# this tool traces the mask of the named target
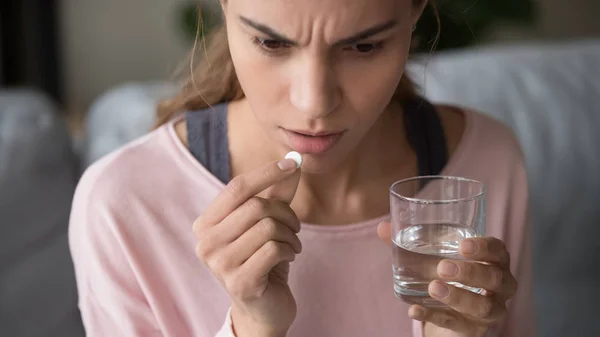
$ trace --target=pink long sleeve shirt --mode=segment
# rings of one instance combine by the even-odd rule
[[[196,160],[178,138],[171,122],[100,160],[86,171],[77,188],[71,216],[69,236],[79,293],[79,305],[88,337],[140,336],[197,337],[233,337],[228,312],[232,301],[213,275],[195,256],[195,239],[191,225],[225,186]],[[379,239],[376,232],[377,224],[388,216],[360,223],[337,226],[303,224],[299,235],[304,248],[291,267],[289,283],[298,304],[298,315],[288,333],[289,337],[338,337],[361,336],[386,337],[421,336],[420,323],[407,318],[408,305],[394,297],[391,269],[392,259],[390,248]],[[466,112],[467,125],[461,142],[442,173],[481,180],[487,187],[487,234],[504,240],[512,258],[512,272],[521,284],[517,294],[509,303],[509,314],[501,325],[490,332],[490,336],[515,337],[533,336],[533,321],[529,229],[527,221],[527,184],[522,155],[517,142],[506,127],[481,114]]]

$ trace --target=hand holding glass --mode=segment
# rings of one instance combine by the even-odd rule
[[[445,259],[464,260],[459,251],[460,242],[464,239],[485,235],[485,188],[481,182],[464,178],[441,176],[429,176],[412,178],[395,182],[390,188],[393,258],[394,289],[396,296],[407,303],[433,307],[442,307],[446,305],[430,297],[428,290],[429,283],[438,278],[437,269],[439,262]],[[449,283],[476,293],[483,293],[483,289],[469,287],[458,283]]]

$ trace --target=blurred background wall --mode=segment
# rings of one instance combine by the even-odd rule
[[[538,30],[539,36],[547,38],[568,38],[580,36],[600,35],[600,21],[598,16],[600,15],[600,1],[596,0],[538,0],[540,5],[541,15]]]
[[[63,55],[62,64],[64,71],[65,102],[68,109],[79,111],[85,110],[90,102],[102,92],[124,81],[135,81],[158,80],[167,78],[176,66],[185,56],[189,48],[189,44],[182,34],[179,15],[182,6],[190,2],[185,0],[61,0],[60,35],[63,46]],[[549,39],[562,39],[600,35],[600,0],[537,0],[539,4],[539,19],[533,28],[498,27],[488,39],[494,42],[503,41]]]
[[[179,14],[182,4],[190,2],[183,0],[63,0],[61,4],[61,24],[60,29],[63,46],[64,83],[67,107],[71,109],[86,109],[88,104],[98,95],[109,88],[125,81],[165,79],[179,62],[183,60],[189,48],[188,42],[180,31]]]

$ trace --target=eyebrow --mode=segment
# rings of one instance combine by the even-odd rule
[[[391,20],[359,32],[349,37],[344,38],[335,42],[335,45],[344,45],[353,44],[378,34],[391,29],[397,25],[397,20]],[[263,24],[254,21],[240,15],[240,21],[246,25],[259,31],[273,39],[290,45],[298,45],[298,43],[269,27]]]

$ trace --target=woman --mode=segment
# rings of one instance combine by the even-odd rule
[[[161,104],[158,129],[99,161],[86,172],[76,192],[69,236],[76,270],[83,318],[89,336],[274,336],[483,336],[490,331],[506,337],[532,336],[526,181],[522,156],[513,135],[502,125],[472,111],[446,106],[434,106],[419,98],[404,73],[412,33],[427,0],[306,0],[300,1],[230,0],[222,2],[225,24],[206,51],[208,59],[178,96]],[[438,267],[439,280],[430,283],[430,295],[451,307],[451,311],[407,305],[392,296],[388,186],[393,182],[412,175],[439,174],[471,177],[485,182],[489,191],[487,237],[462,241],[460,253],[471,261],[442,261]],[[456,281],[488,290],[488,297],[467,292],[440,281]],[[303,165],[299,169],[292,160],[280,160],[291,149],[303,153]]]

